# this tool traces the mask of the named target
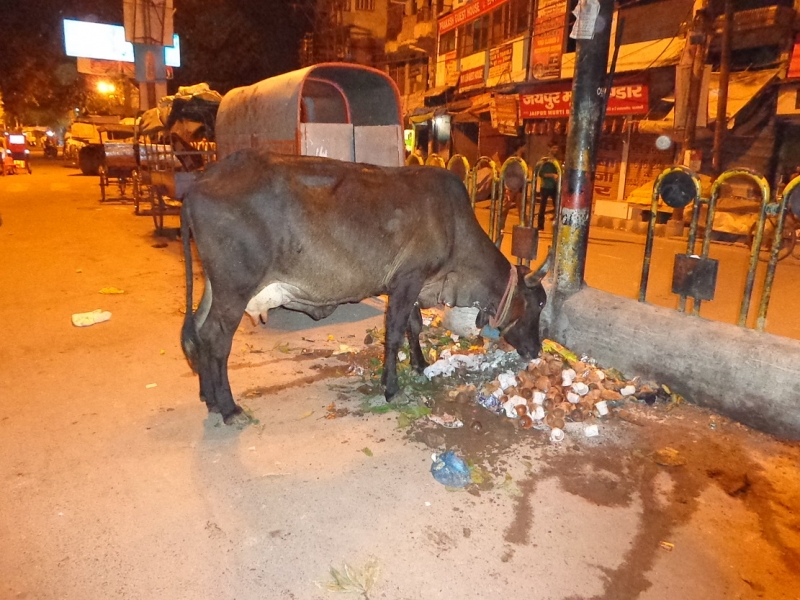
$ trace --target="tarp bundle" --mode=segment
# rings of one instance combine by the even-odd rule
[[[163,97],[159,106],[144,112],[139,121],[139,134],[153,136],[163,133],[177,135],[187,141],[195,141],[203,139],[213,141],[215,136],[215,124],[217,111],[222,98],[218,92],[211,90],[206,82],[190,86],[180,87],[176,95]]]

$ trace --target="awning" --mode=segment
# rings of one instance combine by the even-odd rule
[[[426,122],[437,116],[445,113],[444,107],[438,107],[436,108],[420,108],[413,111],[407,117],[410,123],[414,124],[418,124]]]
[[[776,77],[778,69],[773,70],[736,72],[730,73],[726,111],[728,121],[727,126],[731,130],[736,124],[736,115],[746,106]],[[673,108],[663,119],[639,121],[638,127],[639,133],[672,135],[675,128],[675,113]],[[715,122],[719,95],[719,72],[710,74],[708,101],[708,123]]]
[[[430,89],[424,92],[424,97],[427,98],[438,96],[452,90],[456,85],[441,85],[443,86],[438,86]]]
[[[480,122],[480,118],[468,110],[460,112],[452,113],[451,122],[454,123],[476,123]]]
[[[735,122],[735,116],[777,76],[778,68],[769,70],[734,72],[730,74],[726,112],[728,120],[728,129],[734,128]],[[719,91],[719,73],[711,73],[709,89],[708,106],[709,123],[716,119]]]
[[[683,37],[674,37],[650,41],[621,45],[615,69],[615,73],[639,71],[678,64],[685,43]],[[575,60],[575,53],[567,53],[562,56],[561,78],[570,78],[574,76]],[[609,53],[608,67],[610,68],[613,56],[613,43]]]

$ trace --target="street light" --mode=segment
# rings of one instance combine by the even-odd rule
[[[110,95],[114,93],[116,89],[114,84],[106,81],[101,80],[97,83],[96,87],[99,93],[106,95]]]

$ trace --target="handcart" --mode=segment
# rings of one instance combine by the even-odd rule
[[[139,145],[133,142],[112,142],[103,139],[108,130],[104,127],[98,128],[100,133],[103,152],[103,159],[98,169],[99,181],[101,193],[101,202],[107,201],[109,194],[109,188],[112,184],[116,185],[119,199],[127,199],[128,189],[135,206],[139,204],[139,161],[136,155],[139,150]]]
[[[153,218],[156,234],[161,235],[164,230],[164,220],[166,216],[179,216],[182,201],[187,191],[206,165],[215,160],[216,152],[213,144],[199,144],[193,145],[173,133],[168,139],[168,143],[153,143],[146,141],[142,144],[143,152],[143,166],[139,183],[142,191],[142,200],[146,199],[150,205],[149,213]]]

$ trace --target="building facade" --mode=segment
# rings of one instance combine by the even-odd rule
[[[629,200],[645,189],[666,166],[682,162],[713,176],[712,156],[718,152],[723,167],[748,165],[776,182],[800,163],[800,56],[795,44],[798,25],[796,0],[730,0],[734,14],[724,142],[722,149],[712,147],[719,99],[725,0],[622,0],[615,11],[609,65],[614,74],[600,145],[595,186],[595,213],[613,216],[630,216]],[[535,163],[552,143],[565,146],[575,59],[575,41],[570,37],[576,0],[376,0],[370,35],[382,50],[350,51],[349,59],[373,65],[377,59],[397,83],[414,146],[424,156],[434,152],[444,158],[461,153],[472,163],[482,155],[502,160],[515,153]],[[325,0],[346,5],[340,21],[347,24],[346,15],[359,16],[355,0]],[[702,67],[691,71],[695,60]]]

